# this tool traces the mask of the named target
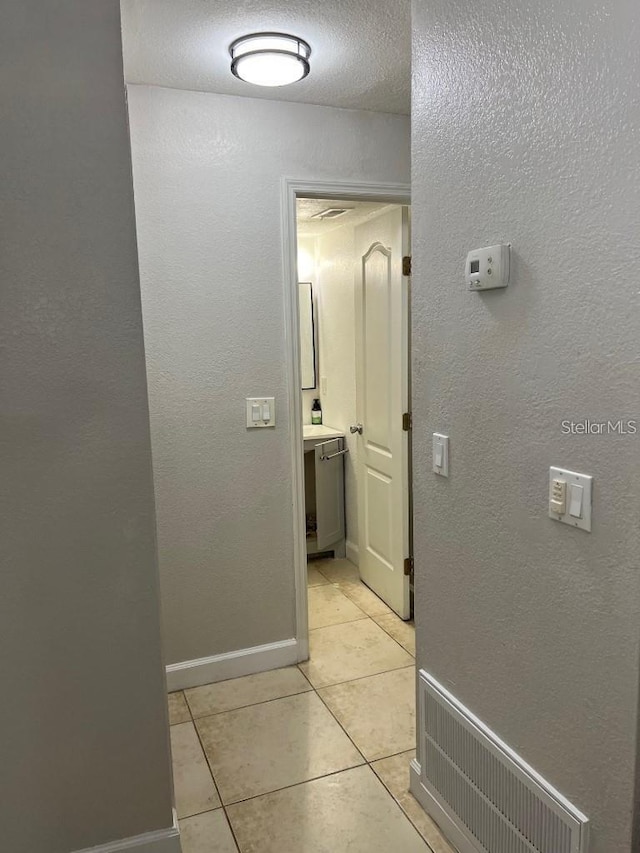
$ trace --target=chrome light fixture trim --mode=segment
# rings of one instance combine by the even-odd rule
[[[304,39],[280,32],[260,32],[236,38],[229,47],[231,58],[231,72],[239,79],[256,85],[269,86],[279,86],[291,84],[305,78],[310,72],[309,58],[311,54],[311,47]],[[251,63],[252,59],[272,60],[267,66],[262,62],[263,74],[257,73],[261,64]],[[243,73],[243,66],[247,66],[247,59],[254,67],[249,69],[250,73]],[[279,70],[281,74],[273,76],[274,70]],[[278,57],[285,61],[278,63]]]

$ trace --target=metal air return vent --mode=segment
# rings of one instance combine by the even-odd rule
[[[425,808],[442,826],[463,853],[587,853],[589,820],[518,756],[428,673],[420,670],[418,691],[419,735],[417,762],[412,764],[412,790]]]

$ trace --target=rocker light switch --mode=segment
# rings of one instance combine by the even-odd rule
[[[570,493],[569,514],[575,518],[582,518],[583,487],[574,483],[570,487]]]
[[[433,472],[441,476],[448,477],[448,436],[436,433],[433,433]]]
[[[275,427],[275,401],[272,396],[271,398],[246,398],[246,424],[247,428],[254,428]]]

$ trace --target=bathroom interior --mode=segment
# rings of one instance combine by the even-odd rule
[[[365,224],[383,220],[387,214],[409,212],[400,205],[375,201],[299,198],[297,202],[298,301],[299,309],[301,394],[304,452],[306,540],[309,576],[316,576],[316,567],[331,579],[339,575],[359,584],[364,580],[358,569],[360,558],[359,524],[365,523],[359,502],[363,500],[362,473],[359,458],[362,440],[362,412],[358,405],[358,345],[357,340],[358,278],[362,257],[359,249]],[[385,598],[384,590],[371,585],[374,592],[392,608],[393,602]],[[399,613],[405,620],[411,613]]]

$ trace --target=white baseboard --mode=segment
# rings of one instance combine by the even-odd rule
[[[139,835],[77,851],[77,853],[127,853],[131,851],[135,853],[182,853],[179,828],[174,808],[173,825],[165,829],[153,831]]]
[[[293,638],[287,640],[239,650],[218,655],[171,664],[166,666],[167,688],[169,692],[203,685],[296,664],[298,660],[297,640]]]
[[[346,542],[346,558],[355,565],[359,567],[359,547],[354,543],[348,540]]]
[[[432,796],[430,792],[424,787],[421,781],[421,768],[417,760],[413,759],[410,763],[410,792],[418,801],[424,810],[435,822],[449,843],[453,847],[460,853],[478,853],[478,848],[471,846],[467,836],[461,832],[457,825]]]

